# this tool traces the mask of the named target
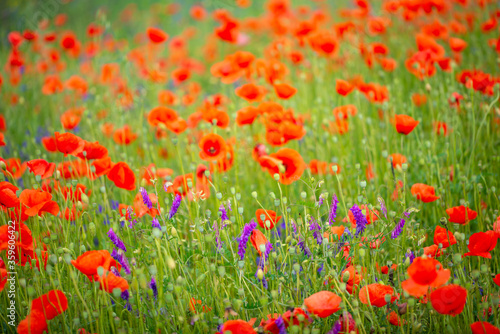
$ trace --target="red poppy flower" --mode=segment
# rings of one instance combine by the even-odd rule
[[[446,213],[448,214],[450,222],[459,224],[464,225],[468,223],[469,221],[474,220],[477,216],[477,212],[473,210],[462,205],[462,206],[453,207],[448,209],[446,209]]]
[[[68,309],[68,302],[64,293],[59,290],[52,290],[52,291],[33,300],[31,304],[31,312],[25,319],[20,322],[17,328],[17,334],[33,334],[38,333],[42,334],[48,330],[47,320],[51,320]]]
[[[500,329],[497,327],[487,322],[483,322],[479,321],[470,325],[473,334],[500,334]]]
[[[304,304],[309,312],[312,313],[321,318],[325,318],[340,310],[340,304],[342,300],[339,296],[332,292],[328,291],[321,291],[312,295],[304,300]]]
[[[343,96],[346,96],[349,95],[354,89],[356,87],[347,81],[340,79],[336,79],[336,89],[337,93]]]
[[[224,323],[221,329],[221,331],[216,333],[217,334],[223,334],[227,332],[231,332],[233,334],[254,334],[256,333],[252,326],[247,322],[237,319],[239,320],[229,320]]]
[[[121,128],[116,130],[113,135],[113,139],[117,144],[124,145],[128,145],[132,143],[136,140],[138,136],[136,133],[132,132],[129,126],[127,125],[126,125]]]
[[[274,84],[274,89],[277,96],[282,99],[288,99],[295,95],[297,91],[297,89],[290,85],[285,83],[280,83],[282,84]]]
[[[413,131],[415,127],[419,124],[419,121],[417,121],[410,116],[401,114],[395,116],[395,124],[397,132],[401,134],[407,135]]]
[[[153,43],[158,44],[162,43],[168,39],[168,34],[166,33],[162,30],[158,28],[151,27],[147,29],[147,33],[149,40]]]
[[[498,238],[497,234],[493,231],[489,231],[485,232],[481,232],[475,233],[469,238],[469,242],[467,246],[470,252],[465,253],[464,256],[478,256],[490,259],[492,258],[490,252],[496,247]]]
[[[415,259],[408,269],[409,278],[402,282],[402,288],[409,294],[415,297],[420,297],[425,295],[428,291],[430,287],[434,288],[442,285],[446,283],[450,276],[450,271],[447,269],[443,269],[441,263],[433,258],[424,258],[420,257]]]
[[[397,299],[394,295],[394,289],[390,286],[376,283],[372,283],[374,284],[367,285],[362,288],[359,293],[359,299],[363,304],[370,305],[378,307],[383,307],[388,303],[385,299],[386,294],[391,296],[391,302]]]
[[[26,224],[22,223],[16,223],[15,227],[14,252],[14,256],[17,264],[24,266],[32,259],[37,259],[36,254],[33,250],[33,239],[32,234],[30,230]],[[11,234],[9,229],[9,225],[2,225],[0,228],[0,252],[4,250],[8,250],[11,243]]]
[[[153,108],[149,113],[148,116],[148,123],[152,126],[157,126],[160,124],[164,124],[166,125],[178,119],[178,115],[176,111],[170,108],[162,106],[161,106]]]
[[[417,197],[417,199],[418,199],[425,203],[431,202],[435,201],[441,197],[435,195],[435,191],[434,187],[424,184],[420,183],[416,183],[418,184],[414,184],[411,188],[411,191],[412,195]]]
[[[424,94],[413,93],[411,97],[413,103],[416,107],[420,107],[425,104],[427,103],[427,96]]]
[[[282,216],[277,216],[276,212],[272,210],[269,210],[259,209],[257,210],[256,211],[256,215],[257,221],[262,228],[267,229],[271,229],[281,220]],[[268,221],[269,223],[269,228],[267,225]]]
[[[262,256],[262,252],[261,247],[263,245],[265,246],[268,242],[267,238],[265,236],[260,230],[256,229],[254,229],[251,235],[250,240],[253,246],[256,250],[258,252],[259,256]]]
[[[398,314],[394,311],[392,311],[387,317],[389,323],[395,326],[401,326],[406,322],[400,318]]]
[[[341,282],[344,282],[345,278],[346,280],[346,290],[351,294],[352,294],[357,291],[357,289],[362,281],[363,277],[357,270],[354,266],[350,265],[343,272],[342,270],[341,278]],[[348,273],[348,279],[346,274],[346,273]]]
[[[261,100],[265,95],[265,88],[261,86],[256,85],[252,83],[249,83],[237,88],[236,88],[235,92],[237,96],[241,97],[249,102],[257,102]]]
[[[125,162],[118,162],[110,170],[107,175],[108,179],[112,181],[118,188],[129,190],[135,190],[136,186],[135,184],[136,180],[134,172],[130,168]]]
[[[227,149],[227,145],[224,139],[220,135],[211,133],[206,135],[201,139],[199,143],[199,147],[201,150],[199,154],[201,159],[208,161],[216,161],[222,159],[226,155]]]
[[[436,244],[427,247],[424,247],[424,255],[435,258],[441,256],[442,254],[442,252],[438,245],[434,245]]]
[[[461,52],[466,48],[468,44],[463,40],[459,38],[454,37],[450,37],[449,40],[449,44],[452,51],[457,52]]]
[[[54,137],[43,137],[42,139],[42,143],[45,148],[48,152],[57,152],[57,145],[56,141]]]
[[[493,280],[493,281],[496,285],[500,286],[500,274],[497,274]]]
[[[262,167],[268,171],[270,175],[279,174],[280,176],[280,182],[284,184],[290,184],[299,179],[305,170],[306,165],[300,154],[295,150],[288,148],[283,148],[277,152],[269,155],[260,157],[259,162]]]
[[[457,243],[457,241],[455,237],[451,231],[448,231],[444,228],[438,225],[437,225],[435,230],[434,237],[434,244],[437,245],[441,244],[442,248],[446,248]]]
[[[109,271],[111,267],[115,267],[117,270],[121,270],[121,265],[115,260],[111,257],[110,253],[106,250],[91,250],[93,251],[88,251],[81,255],[75,260],[72,260],[71,263],[73,266],[85,275],[92,281],[97,280],[98,276],[98,268],[101,267],[104,269],[104,272]]]
[[[60,134],[59,132],[54,132],[56,147],[58,151],[64,154],[64,156],[71,155],[76,155],[83,150],[85,144],[83,140],[79,137],[71,133],[64,133]]]
[[[100,289],[109,293],[112,293],[114,289],[120,289],[121,291],[122,292],[129,289],[129,285],[127,281],[124,278],[117,276],[112,272],[107,272],[97,278],[100,284]]]
[[[78,158],[86,160],[101,159],[107,156],[108,152],[107,148],[102,145],[99,144],[99,142],[89,142],[85,140],[84,141],[84,146],[82,152],[80,152],[77,156]]]
[[[159,212],[157,206],[159,207],[157,195],[153,193],[151,193],[147,195],[152,203],[153,207],[152,209],[148,209],[148,208],[144,203],[143,198],[141,192],[137,193],[134,199],[134,211],[136,215],[137,219],[147,214],[154,218],[155,217],[159,214]]]
[[[432,306],[438,313],[443,314],[454,316],[460,314],[463,310],[466,302],[467,294],[467,290],[461,286],[452,284],[439,288],[435,290],[430,294],[430,298]]]
[[[236,119],[236,123],[240,126],[251,124],[255,121],[255,120],[260,114],[260,109],[252,106],[248,106],[241,109],[237,112]]]
[[[391,164],[395,167],[393,168],[402,168],[402,164],[407,163],[407,158],[403,155],[398,153],[394,153],[394,154],[389,155],[388,160],[393,163]]]
[[[3,208],[9,208],[18,207],[20,202],[16,194],[18,190],[18,188],[10,183],[6,181],[2,181],[4,182],[0,182],[0,206]]]
[[[35,175],[39,176],[43,179],[49,178],[53,175],[56,166],[55,163],[50,163],[43,159],[36,159],[34,160],[28,161],[27,164],[29,171]]]
[[[19,197],[19,199],[24,208],[24,212],[26,215],[31,217],[37,215],[41,216],[45,212],[51,213],[53,215],[57,215],[60,209],[57,202],[51,200],[53,196],[49,193],[41,190],[24,189]]]
[[[302,322],[302,324],[307,325],[309,322],[309,317],[303,309],[299,308],[295,308],[294,310],[289,310],[282,315],[282,317],[285,323],[286,328],[287,327],[293,324],[299,326]],[[301,322],[298,318],[299,315],[303,316],[304,320]]]

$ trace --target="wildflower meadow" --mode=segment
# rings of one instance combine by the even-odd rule
[[[500,333],[500,148],[500,5],[496,0],[213,0],[190,1],[4,0],[0,6],[0,295],[0,333],[38,334],[49,333],[105,334],[144,333],[294,334],[383,333]]]

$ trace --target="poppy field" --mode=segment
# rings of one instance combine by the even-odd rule
[[[500,9],[494,0],[313,0],[229,0],[142,2],[64,0],[30,1],[20,5],[8,0],[2,12],[10,13],[0,27],[0,165],[3,178],[0,184],[0,332],[25,334],[62,333],[218,333],[222,334],[347,333],[500,333],[500,148]]]

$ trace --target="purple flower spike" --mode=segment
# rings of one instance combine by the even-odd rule
[[[125,252],[127,251],[126,248],[125,244],[123,242],[116,234],[111,227],[107,234],[110,239],[116,247],[117,247]]]
[[[141,187],[140,190],[140,191],[142,198],[143,202],[149,210],[151,210],[153,206],[153,205],[149,196],[145,188]]]
[[[152,227],[155,228],[161,229],[161,226],[157,218],[153,218],[152,223]]]
[[[178,194],[177,193],[172,204],[169,214],[169,219],[172,219],[175,215],[181,203],[182,199],[182,197]]]
[[[279,334],[285,334],[287,333],[285,323],[282,317],[280,315],[275,321],[275,325],[276,325],[279,331]]]
[[[229,220],[229,218],[227,214],[226,210],[224,206],[224,204],[221,204],[219,208],[219,212],[221,212],[221,219],[222,221]]]
[[[338,199],[335,193],[332,197],[331,207],[329,215],[329,220],[328,218],[329,225],[331,225],[335,222],[336,214],[337,216],[338,203]]]
[[[246,248],[248,240],[253,230],[257,227],[257,223],[253,221],[253,218],[252,221],[244,226],[241,236],[239,238],[238,255],[240,256],[240,260],[243,260],[246,252]]]
[[[155,279],[153,275],[153,277],[151,279],[149,286],[152,289],[154,298],[157,299],[158,295],[157,284]]]
[[[353,213],[356,223],[356,237],[362,234],[366,228],[367,222],[366,218],[361,209],[355,204],[351,207],[350,211]]]

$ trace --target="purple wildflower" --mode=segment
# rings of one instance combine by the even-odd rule
[[[158,295],[157,284],[155,279],[153,275],[153,277],[151,279],[149,286],[152,289],[154,298],[157,299]]]
[[[323,241],[323,239],[321,233],[321,228],[314,218],[312,217],[311,217],[309,230],[312,231],[314,231],[313,234],[319,246],[320,245],[321,245]]]
[[[227,204],[229,210],[232,211],[231,203],[230,199],[228,199]]]
[[[157,218],[155,218],[157,217],[153,218],[152,223],[152,227],[155,228],[161,229],[161,226]]]
[[[304,243],[304,241],[299,239],[300,240],[297,244],[305,255],[309,257],[313,256],[312,255],[311,251],[309,249]]]
[[[366,218],[361,209],[355,204],[351,207],[350,211],[352,212],[356,222],[356,237],[362,234],[366,228],[367,222]]]
[[[220,250],[221,248],[220,233],[217,222],[215,221],[212,227],[212,228],[215,232],[215,237],[217,248],[217,250]]]
[[[294,230],[294,234],[297,234],[297,227],[295,222],[292,218],[290,221],[293,229]]]
[[[124,290],[121,294],[121,298],[126,301],[126,303],[125,307],[128,311],[132,311],[132,308],[130,303],[129,302],[129,296],[130,298],[129,292],[128,290]]]
[[[415,257],[414,252],[412,251],[408,251],[405,255],[406,258],[409,258],[410,264],[414,261]]]
[[[126,247],[122,240],[119,238],[113,230],[111,227],[107,234],[110,239],[117,248],[124,250],[122,251],[126,252]]]
[[[286,334],[286,327],[283,319],[282,316],[280,316],[275,320],[275,324],[279,331],[279,334]]]
[[[322,205],[324,201],[323,197],[320,197],[318,202],[318,206],[321,206]]]
[[[341,331],[342,327],[342,321],[340,320],[338,320],[327,334],[337,334]]]
[[[114,249],[113,250],[111,254],[112,257],[121,264],[126,274],[131,274],[130,265],[126,256],[121,252]]]
[[[399,222],[395,227],[391,233],[391,238],[394,239],[398,238],[400,235],[404,227],[405,223],[405,218],[401,218],[401,219]],[[406,217],[409,217],[409,213],[405,212],[404,213]]]
[[[329,225],[332,225],[335,220],[337,214],[338,204],[338,199],[335,193],[332,197],[331,208],[330,207],[329,217],[328,219]]]
[[[272,249],[273,249],[272,244],[273,243],[269,242],[265,244],[267,245],[266,246],[264,254],[264,261],[267,261],[270,253]]]
[[[172,219],[176,213],[181,203],[182,199],[182,197],[178,194],[177,193],[172,204],[169,214],[169,219]]]
[[[381,207],[381,209],[385,217],[386,219],[387,217],[387,208],[386,208],[384,200],[383,201],[382,197],[378,197],[378,200]]]
[[[243,260],[245,255],[247,243],[253,230],[257,227],[257,223],[252,219],[252,221],[244,226],[241,236],[239,237],[238,256],[239,254],[241,260]]]
[[[116,267],[115,268],[114,266],[110,268],[110,270],[115,276],[120,277],[121,277],[121,276],[119,272]]]
[[[227,214],[226,210],[224,206],[224,204],[221,204],[219,208],[219,212],[221,213],[221,219],[222,221],[229,220],[229,218]]]
[[[145,188],[141,187],[140,190],[140,191],[144,205],[150,210],[152,209],[153,205],[149,196]]]

